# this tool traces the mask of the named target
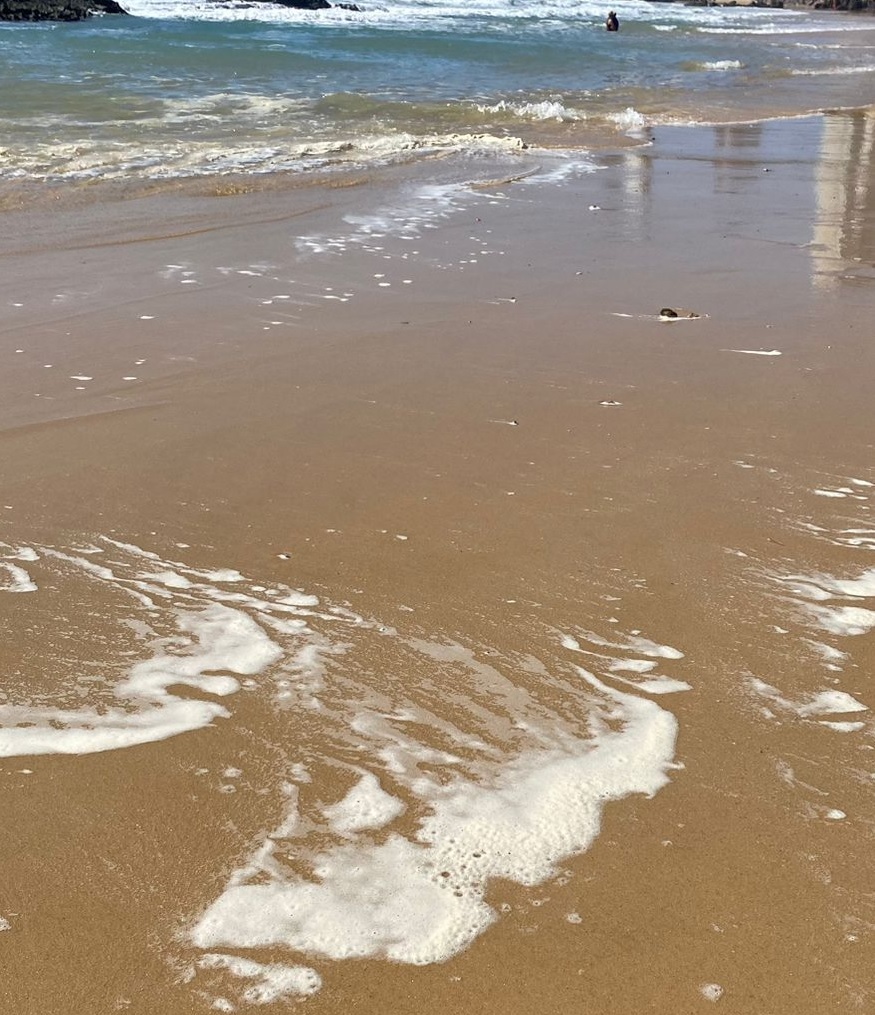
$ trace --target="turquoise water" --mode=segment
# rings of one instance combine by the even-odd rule
[[[476,4],[402,1],[363,4],[365,12],[297,12],[270,6],[223,6],[179,0],[131,0],[132,18],[96,18],[82,24],[0,25],[0,182],[45,180],[156,179],[241,172],[301,171],[408,157],[411,152],[459,149],[513,151],[524,145],[582,149],[607,134],[644,131],[652,124],[743,120],[865,104],[875,96],[875,32],[871,18],[812,12],[703,8],[619,0],[620,34],[604,32],[605,3],[498,0]]]

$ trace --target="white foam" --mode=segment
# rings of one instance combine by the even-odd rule
[[[740,60],[719,60],[715,61],[705,61],[695,64],[696,70],[707,71],[728,71],[742,69],[744,65]]]
[[[11,930],[11,925],[6,918],[0,916],[0,932],[3,932]]]
[[[220,587],[244,580],[237,569],[198,570],[107,538],[103,542],[117,551],[118,565],[107,566],[92,559],[100,548],[72,555],[44,546],[38,552],[46,567],[57,561],[64,575],[101,586],[151,611],[158,599],[173,620],[167,639],[150,634],[145,657],[133,662],[107,690],[109,695],[98,708],[16,704],[8,700],[0,706],[0,757],[56,753],[95,753],[158,741],[206,726],[230,715],[220,700],[238,691],[241,677],[256,677],[287,656],[299,684],[321,680],[320,638],[308,629],[304,616],[316,616],[312,608],[319,601],[281,585],[264,599]],[[39,591],[21,567],[0,560],[12,583],[6,591]],[[178,684],[199,691],[200,697],[176,695],[171,689]],[[345,619],[343,611],[335,608],[325,619]],[[293,639],[292,651],[276,640]],[[307,645],[294,645],[295,641],[306,635]],[[151,633],[149,623],[140,626]]]
[[[808,609],[823,629],[833,634],[841,636],[857,636],[866,634],[875,627],[875,611],[861,607],[841,606],[830,607],[811,605]]]
[[[720,984],[714,983],[707,983],[700,986],[700,992],[706,1000],[716,1003],[724,996],[724,989]]]
[[[735,349],[727,349],[722,351],[742,354],[772,357],[782,356],[782,352],[774,349],[770,350]]]
[[[848,657],[847,653],[821,642],[813,641],[809,642],[830,668],[840,669],[842,664],[846,661]]]
[[[477,105],[476,108],[483,113],[508,113],[515,117],[534,120],[555,120],[561,122],[571,122],[585,119],[586,115],[580,111],[567,108],[560,99],[555,99],[538,102],[512,102],[504,100],[492,105]]]
[[[805,576],[782,576],[778,580],[789,584],[793,592],[807,600],[804,605],[808,614],[820,628],[839,636],[857,636],[865,634],[875,628],[875,610],[855,605],[824,605],[830,600],[838,598],[858,601],[875,597],[875,568],[871,568],[851,579],[843,579],[821,574]]]
[[[609,668],[611,672],[622,672],[649,673],[657,666],[656,662],[652,660],[626,659],[618,659],[611,662]]]
[[[852,598],[864,598],[875,597],[875,567],[862,572],[858,578],[850,579],[840,579],[825,575],[819,574],[812,576],[808,579],[812,584],[818,586],[831,595]]]
[[[756,678],[751,678],[750,685],[760,695],[803,718],[818,717],[828,715],[868,711],[868,707],[846,692],[831,689],[819,692],[803,701],[790,700],[774,687]]]
[[[683,653],[669,645],[660,645],[638,634],[621,635],[619,641],[609,641],[591,632],[582,632],[585,639],[592,644],[602,647],[632,651],[655,658],[680,659],[684,657]],[[562,642],[564,647],[580,651],[580,644],[574,639],[564,635]]]
[[[0,757],[55,753],[95,753],[161,740],[211,724],[215,719],[229,717],[225,706],[213,701],[177,697],[168,690],[173,685],[186,685],[213,696],[225,697],[240,688],[236,677],[211,673],[219,669],[241,675],[258,673],[281,654],[261,628],[246,615],[216,603],[198,612],[180,613],[176,621],[187,650],[178,654],[158,652],[151,658],[133,665],[125,678],[114,689],[115,696],[129,707],[102,710],[66,709],[8,704],[0,705]]]
[[[0,592],[22,593],[35,592],[39,589],[36,584],[24,569],[7,561],[0,561]],[[3,571],[7,573],[4,581]]]
[[[254,981],[242,991],[241,998],[242,1003],[257,1005],[270,1004],[281,1000],[312,995],[320,989],[322,982],[316,970],[303,966],[289,966],[278,964],[264,964],[236,956],[209,953],[199,957],[198,966],[202,969],[221,969],[230,972],[234,977]],[[234,1010],[220,1004],[218,1010]]]
[[[691,690],[692,686],[688,682],[665,677],[659,677],[636,681],[626,680],[622,678],[617,678],[623,683],[644,692],[657,695],[678,693]]]
[[[863,722],[846,722],[830,721],[822,720],[820,725],[837,732],[857,732],[865,728],[866,724]]]
[[[826,690],[815,695],[810,702],[799,708],[799,714],[804,716],[867,711],[867,706],[863,704],[846,692],[831,690]]]
[[[386,825],[406,810],[403,802],[384,791],[376,777],[371,773],[365,773],[357,783],[342,800],[323,809],[323,814],[327,819],[332,830],[344,835],[369,829],[377,829]]]
[[[407,640],[400,643],[400,701],[388,697],[391,680],[374,685],[367,680],[382,652],[399,652],[398,632],[280,584],[256,583],[234,568],[196,567],[120,541],[101,537],[97,544],[70,551],[33,545],[53,594],[73,602],[100,600],[107,617],[125,634],[122,652],[101,666],[100,679],[74,672],[53,684],[54,703],[25,703],[26,681],[17,704],[15,685],[0,706],[0,755],[92,752],[145,744],[231,718],[227,702],[243,683],[276,709],[297,707],[297,721],[306,721],[304,708],[317,710],[333,758],[356,756],[351,789],[338,801],[314,784],[300,803],[296,782],[283,783],[283,817],[191,929],[192,942],[209,953],[197,966],[198,979],[240,977],[246,986],[215,992],[215,1003],[267,1003],[279,982],[288,995],[318,990],[319,979],[308,967],[241,965],[238,957],[217,954],[225,949],[281,946],[328,957],[371,956],[411,963],[439,962],[466,947],[499,917],[486,899],[490,883],[501,878],[532,886],[554,875],[557,863],[588,848],[599,831],[604,806],[632,794],[652,795],[667,783],[673,764],[677,720],[637,687],[621,691],[566,660],[510,662],[518,679],[510,679],[463,645]],[[638,657],[616,673],[662,682],[647,666],[652,659],[681,658],[682,652],[632,633],[613,633],[614,642]],[[552,666],[561,668],[562,710],[551,710],[531,682],[552,681]],[[321,769],[291,757],[284,763],[283,778],[316,783]],[[365,658],[328,677],[330,656],[351,651],[365,638]],[[430,710],[452,685],[455,716],[468,716],[468,728]],[[235,780],[234,754],[212,768]],[[438,671],[418,682],[414,675],[417,663]]]
[[[643,114],[631,107],[627,107],[624,111],[608,114],[607,119],[614,123],[621,129],[628,132],[638,132],[647,127],[647,119]]]
[[[5,543],[0,543],[0,549],[7,550],[10,552],[2,554],[4,560],[25,560],[31,562],[40,559],[40,554],[31,546],[21,546],[15,547],[9,546]]]
[[[272,839],[230,882],[193,928],[192,941],[201,948],[282,946],[335,959],[371,956],[414,964],[440,962],[464,949],[498,918],[484,898],[490,879],[505,878],[523,885],[536,885],[552,875],[562,858],[586,850],[598,833],[604,804],[633,793],[654,794],[668,781],[677,727],[674,717],[651,701],[609,688],[585,670],[577,669],[606,708],[604,721],[594,721],[592,739],[581,740],[545,727],[537,732],[541,747],[495,766],[490,778],[472,779],[459,773],[447,781],[420,772],[407,783],[427,811],[411,838],[392,831],[379,845],[366,836],[327,847],[312,859],[312,877],[304,878],[274,861]],[[294,810],[285,821],[285,836],[298,822]]]
[[[422,233],[479,198],[468,186],[453,183],[420,185],[403,193],[396,204],[384,206],[367,215],[347,215],[344,220],[350,228],[344,233],[333,235],[319,234],[299,237],[296,242],[298,249],[304,253],[317,254],[341,253],[350,248],[372,247],[374,239],[389,236],[410,239],[420,237]]]
[[[875,74],[875,64],[849,67],[851,66],[825,68],[791,69],[790,74],[794,76],[843,76],[863,74]]]

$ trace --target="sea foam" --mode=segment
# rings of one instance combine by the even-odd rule
[[[675,766],[676,717],[649,696],[688,686],[680,680],[654,675],[650,664],[677,665],[684,654],[634,631],[566,636],[544,632],[548,649],[544,660],[485,662],[479,652],[458,643],[403,633],[267,577],[254,581],[233,566],[190,564],[105,537],[71,550],[33,546],[39,582],[72,601],[101,599],[109,626],[131,634],[116,659],[107,659],[103,680],[78,685],[75,671],[36,703],[15,699],[15,687],[0,708],[0,755],[90,753],[153,743],[233,719],[233,699],[244,684],[273,714],[259,732],[277,758],[274,789],[281,789],[271,833],[254,842],[249,857],[188,929],[188,942],[202,953],[192,958],[191,973],[219,1009],[311,994],[322,983],[311,959],[382,958],[413,964],[438,963],[465,949],[501,917],[486,895],[501,880],[532,887],[553,876],[561,862],[589,848],[599,833],[604,807],[633,794],[652,796],[666,784]],[[263,947],[281,947],[293,955],[290,963],[266,964],[230,952]],[[290,741],[284,713],[293,708],[298,731]],[[575,665],[567,650],[587,653],[587,668]],[[453,708],[446,710],[446,688],[452,686]],[[240,770],[225,765],[225,779]]]
[[[651,701],[612,688],[581,667],[578,674],[601,700],[605,717],[593,725],[591,737],[584,739],[539,728],[539,749],[523,753],[475,779],[459,774],[448,782],[422,775],[404,785],[425,810],[415,835],[392,834],[377,843],[367,835],[323,849],[311,859],[311,876],[304,878],[278,861],[280,843],[296,836],[299,818],[293,806],[279,835],[270,838],[247,865],[233,875],[224,891],[192,928],[192,941],[201,948],[282,946],[303,953],[335,959],[377,957],[413,964],[439,963],[466,948],[498,918],[485,898],[488,882],[502,878],[530,887],[550,877],[564,858],[586,850],[598,834],[604,805],[634,793],[652,795],[665,785],[672,762],[677,725],[673,716]],[[327,814],[336,820],[337,808]]]
[[[6,702],[0,705],[0,756],[95,753],[163,740],[230,717],[222,700],[240,690],[240,679],[257,676],[288,655],[291,647],[279,644],[276,635],[307,645],[296,645],[291,657],[299,659],[299,670],[317,671],[320,638],[307,627],[306,617],[318,614],[313,608],[319,601],[281,585],[268,600],[233,590],[243,577],[233,569],[202,570],[163,560],[130,545],[104,538],[102,548],[70,553],[43,546],[38,555],[44,567],[51,568],[54,582],[61,576],[78,587],[96,584],[134,605],[120,608],[122,615],[143,611],[147,621],[138,621],[145,632],[143,656],[120,672],[98,705],[76,708]],[[37,586],[22,568],[0,560],[0,576],[5,568],[13,580],[4,591],[37,591]],[[154,626],[156,604],[161,604],[165,629],[159,633]],[[199,691],[198,698],[172,693],[176,685]],[[104,560],[104,550],[114,552],[114,561]],[[304,682],[304,674],[296,672],[296,681]],[[304,647],[310,655],[295,655]]]

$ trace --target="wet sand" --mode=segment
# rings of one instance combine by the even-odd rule
[[[479,188],[415,240],[369,234],[339,252],[304,255],[295,240],[355,233],[342,216],[398,206],[403,179],[366,180],[351,188],[260,192],[218,199],[165,195],[83,211],[21,212],[0,246],[0,541],[39,591],[2,594],[4,704],[90,701],[143,651],[115,583],[45,552],[101,547],[118,575],[136,559],[101,536],[148,551],[219,588],[218,569],[238,569],[262,598],[285,586],[318,597],[325,615],[306,618],[327,646],[321,672],[258,682],[221,701],[231,716],[154,743],[95,753],[6,757],[0,764],[3,950],[0,996],[12,1012],[245,1010],[246,979],[202,964],[205,951],[314,969],[323,986],[298,1002],[309,1012],[630,1012],[864,1012],[873,1004],[873,695],[872,350],[875,226],[870,115],[841,115],[765,125],[656,131],[653,145],[601,156],[598,170],[564,181]],[[192,945],[193,927],[287,814],[290,783],[311,822],[369,770],[409,808],[388,827],[412,841],[427,810],[349,719],[361,706],[435,751],[451,748],[451,727],[491,747],[452,746],[477,782],[487,753],[498,774],[554,727],[586,737],[589,707],[614,731],[624,726],[573,667],[677,718],[674,763],[658,793],[606,800],[598,835],[586,851],[554,857],[553,872],[537,886],[492,878],[482,891],[496,921],[448,961],[421,965],[372,957],[336,961],[317,951]],[[331,837],[316,826],[282,861],[301,871]],[[661,307],[693,308],[699,319],[659,321]],[[662,694],[634,684],[656,674],[678,684]],[[451,782],[437,757],[420,761],[423,772]],[[658,669],[619,669],[616,661],[656,662]],[[253,1009],[284,1010],[288,997]],[[215,701],[203,688],[181,696]]]

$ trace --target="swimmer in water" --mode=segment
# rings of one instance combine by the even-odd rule
[[[605,27],[608,32],[615,32],[619,31],[619,21],[615,12],[610,10],[606,18]]]

